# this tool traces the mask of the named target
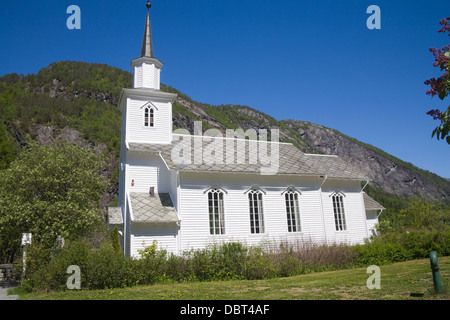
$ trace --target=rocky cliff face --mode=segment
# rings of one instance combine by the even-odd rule
[[[429,172],[425,171],[392,156],[385,154],[380,150],[352,139],[334,130],[315,124],[293,120],[284,121],[290,127],[295,130],[306,140],[310,143],[309,148],[305,152],[313,152],[336,155],[357,167],[361,171],[370,179],[372,184],[382,188],[389,193],[395,194],[402,197],[406,196],[419,195],[426,199],[433,200],[446,200],[450,199],[450,185],[447,180]]]

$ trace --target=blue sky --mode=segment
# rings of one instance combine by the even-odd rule
[[[213,104],[236,104],[247,105],[279,119],[295,119],[308,121],[336,129],[352,137],[375,146],[403,160],[450,179],[450,146],[444,142],[431,139],[431,132],[438,123],[424,113],[432,108],[445,109],[450,103],[450,97],[443,101],[426,95],[427,86],[423,83],[427,78],[439,76],[441,72],[432,66],[434,56],[427,50],[431,47],[440,48],[449,43],[450,37],[438,33],[439,20],[450,15],[450,0],[423,1],[347,0],[288,0],[278,1],[256,0],[153,0],[151,11],[152,31],[155,55],[164,64],[160,81],[181,91],[197,101]],[[145,0],[70,0],[47,0],[43,1],[3,1],[0,13],[1,42],[0,76],[9,73],[35,73],[53,62],[65,60],[105,63],[131,72],[130,61],[140,55],[146,13]],[[65,23],[70,16],[66,11],[70,5],[78,5],[81,10],[81,30],[69,30]],[[381,30],[369,30],[365,23],[370,16],[366,11],[370,5],[377,5],[381,10]]]

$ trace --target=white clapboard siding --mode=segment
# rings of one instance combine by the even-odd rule
[[[176,237],[178,232],[178,226],[173,223],[169,224],[141,223],[132,223],[131,228],[131,250],[132,256],[138,257],[139,253],[138,250],[141,250],[148,246],[152,245],[155,240],[158,249],[166,250],[169,252],[177,252],[177,241]]]
[[[169,174],[168,170],[160,156],[157,154],[145,152],[128,152],[128,162],[126,180],[127,192],[149,192],[149,187],[155,187],[155,192],[162,193],[168,193],[169,191],[168,184]],[[134,181],[134,186],[131,186],[133,179]]]
[[[345,243],[350,244],[363,243],[368,236],[367,231],[366,215],[363,200],[361,194],[360,181],[344,180],[327,180],[322,187],[322,197],[326,234],[328,243]],[[346,231],[336,231],[334,213],[332,199],[332,194],[335,192],[339,192],[343,194],[344,209],[345,215],[346,227]]]
[[[172,107],[170,102],[152,102],[154,110],[154,127],[144,127],[144,106],[150,101],[141,99],[127,98],[127,118],[126,122],[127,130],[127,142],[153,143],[171,143],[172,123]]]
[[[143,87],[142,74],[143,70],[143,66],[141,65],[137,66],[135,66],[134,71],[134,80],[133,87],[135,88],[139,88]]]
[[[176,211],[178,212],[178,178],[177,171],[171,170],[168,173],[168,190],[173,204]]]
[[[160,89],[160,69],[156,68],[154,64],[142,63],[144,64],[139,64],[134,67],[134,88],[147,88]]]
[[[375,210],[367,210],[366,213],[366,218],[368,231],[368,235],[371,236],[376,235],[376,226],[379,222],[378,218],[379,212],[378,212]]]
[[[156,68],[154,64],[148,64],[144,63],[143,66],[143,87],[148,88],[160,89],[160,83],[159,79],[160,69]]]
[[[181,225],[181,246],[184,251],[193,248],[201,248],[211,242],[232,241],[240,241],[250,245],[257,245],[262,242],[281,241],[307,241],[324,242],[324,228],[320,204],[319,179],[310,177],[297,177],[275,176],[212,174],[205,174],[199,173],[193,174],[181,173],[180,177]],[[206,190],[211,187],[219,187],[224,189],[225,229],[225,235],[210,235],[207,196]],[[249,208],[247,190],[254,185],[260,187],[265,193],[263,201],[265,233],[260,234],[251,234],[250,227]],[[302,231],[295,233],[288,232],[287,225],[286,212],[283,191],[292,184],[301,194],[299,195],[301,223]]]

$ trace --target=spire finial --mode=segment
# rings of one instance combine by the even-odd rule
[[[147,6],[148,10],[151,8],[151,4],[150,1],[147,1],[146,8]]]

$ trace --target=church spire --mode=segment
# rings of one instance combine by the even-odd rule
[[[147,1],[147,4],[146,4],[148,11],[146,19],[146,23],[145,28],[144,35],[141,52],[141,57],[148,57],[152,58],[154,57],[153,52],[153,46],[152,41],[151,28],[149,12],[151,5],[150,1]]]
[[[134,70],[134,82],[133,87],[138,88],[155,89],[160,90],[160,75],[161,69],[163,65],[159,60],[154,57],[153,50],[150,22],[149,11],[151,6],[150,1],[147,1],[147,9],[148,9],[145,28],[144,36],[142,46],[141,54],[139,58],[132,60],[131,66]]]

